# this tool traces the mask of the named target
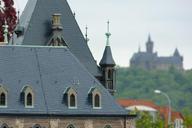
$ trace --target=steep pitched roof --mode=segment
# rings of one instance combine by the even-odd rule
[[[24,34],[18,37],[14,36],[15,37],[14,42],[19,45],[38,45],[43,46],[47,45],[50,38],[51,38],[52,32],[51,28],[52,28],[51,24],[52,16],[55,13],[60,13],[61,15],[61,23],[63,26],[63,30],[62,37],[64,37],[65,41],[67,44],[70,50],[85,66],[89,71],[91,73],[95,76],[100,76],[101,74],[93,57],[80,29],[66,0],[29,0],[20,19],[20,21],[19,26],[23,28],[24,28]]]
[[[115,66],[115,62],[113,58],[110,46],[106,46],[104,52],[103,56],[100,62],[100,65],[103,66],[107,65],[114,66]]]
[[[126,111],[116,103],[114,99],[104,87],[95,79],[71,52],[67,48],[63,47],[39,47],[17,46],[0,46],[0,84],[8,90],[8,99],[7,108],[0,108],[0,114],[34,114],[34,115],[38,114],[43,115],[47,114],[56,115],[65,115],[69,116],[74,115],[107,115],[127,115]],[[63,92],[70,87],[74,88],[77,92],[77,109],[70,110],[63,102]],[[20,95],[24,86],[30,86],[33,90],[35,99],[34,100],[34,108],[26,108],[20,101]],[[88,100],[88,93],[90,89],[95,87],[99,89],[101,94],[102,104],[102,108],[97,110],[93,109]]]

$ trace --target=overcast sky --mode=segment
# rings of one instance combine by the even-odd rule
[[[129,61],[134,52],[138,52],[138,46],[141,45],[141,50],[145,51],[145,43],[150,32],[151,37],[155,44],[155,51],[158,51],[158,56],[169,56],[173,54],[175,48],[177,47],[182,55],[184,56],[184,65],[186,69],[192,69],[192,0],[68,0],[72,10],[76,13],[76,19],[83,33],[85,33],[85,26],[88,25],[89,46],[96,60],[99,62],[102,56],[105,45],[106,39],[105,35],[106,29],[106,23],[109,18],[110,22],[110,31],[112,35],[110,40],[114,58],[117,64],[123,66],[129,66]],[[28,0],[15,0],[16,4],[14,5],[22,11],[27,1]]]

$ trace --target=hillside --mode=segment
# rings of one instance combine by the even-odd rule
[[[187,110],[185,109],[191,110],[192,106],[192,101],[191,103],[192,97],[192,70],[180,72],[173,68],[170,68],[169,71],[155,71],[157,70],[147,71],[142,69],[138,69],[124,68],[118,67],[117,72],[117,93],[116,97],[119,98],[141,99],[153,100],[156,103],[160,105],[168,105],[167,100],[164,96],[153,93],[155,89],[158,89],[162,91],[167,93],[170,97],[172,102],[172,107],[177,110],[180,111]]]

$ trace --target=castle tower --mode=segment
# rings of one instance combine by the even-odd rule
[[[116,65],[112,55],[111,49],[109,41],[109,39],[111,35],[111,33],[109,31],[109,20],[108,23],[108,28],[107,28],[108,30],[106,34],[107,39],[106,44],[106,45],[103,56],[100,62],[101,69],[102,71],[103,77],[101,81],[105,87],[113,96],[115,92],[115,85],[116,87],[115,82],[116,84],[115,77],[116,72],[115,69],[115,65]]]
[[[180,54],[177,48],[176,48],[174,52],[173,56],[178,57],[180,57]]]
[[[148,37],[148,40],[146,44],[146,49],[147,53],[153,53],[153,49],[154,45],[153,41],[151,39],[150,34]]]

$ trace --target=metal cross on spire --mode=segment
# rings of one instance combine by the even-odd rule
[[[110,46],[109,37],[110,39],[111,33],[109,31],[109,26],[110,22],[108,20],[107,25],[107,33],[105,34],[107,38],[107,41],[106,46]]]

